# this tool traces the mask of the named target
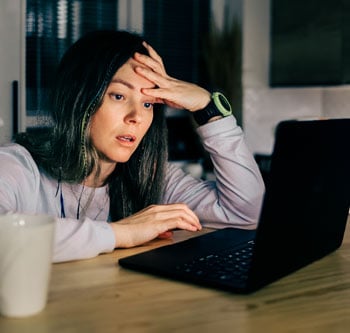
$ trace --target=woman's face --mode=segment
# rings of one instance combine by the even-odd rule
[[[138,146],[152,123],[154,98],[142,94],[141,89],[154,87],[154,84],[134,72],[135,66],[141,66],[133,59],[129,59],[115,74],[110,83],[105,93],[101,107],[97,111],[92,117],[90,132],[92,142],[104,161],[113,164],[127,162]]]

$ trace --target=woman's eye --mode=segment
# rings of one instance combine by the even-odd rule
[[[147,109],[152,109],[154,104],[152,103],[144,103],[144,107]]]
[[[111,97],[115,99],[116,100],[122,100],[123,99],[123,95],[117,94],[111,94]]]

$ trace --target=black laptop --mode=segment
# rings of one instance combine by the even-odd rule
[[[251,293],[323,257],[336,250],[342,242],[350,205],[350,119],[331,119],[329,120],[289,121],[281,122],[276,128],[274,149],[271,158],[270,171],[266,180],[266,191],[257,231],[232,228],[218,230],[178,243],[169,245],[118,260],[121,266],[131,269],[177,280],[231,291],[237,293]]]

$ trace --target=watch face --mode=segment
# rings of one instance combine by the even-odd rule
[[[232,109],[230,104],[226,97],[222,94],[218,92],[217,92],[212,95],[215,104],[218,109],[223,116],[227,116],[232,114]]]

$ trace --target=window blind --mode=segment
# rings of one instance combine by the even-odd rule
[[[50,79],[52,78],[59,61],[66,49],[80,37],[90,31],[100,29],[117,29],[118,0],[27,0],[26,21],[26,101],[27,115],[31,116],[39,114],[45,114],[45,105],[47,93],[50,86]]]
[[[208,33],[209,27],[210,0],[148,0],[144,2],[144,36],[156,49],[162,57],[167,67],[168,74],[187,81],[204,84],[204,77],[202,65],[203,61],[202,56],[200,51],[202,47],[202,37]]]
[[[81,36],[90,31],[100,29],[118,29],[118,0],[27,0],[26,23],[26,105],[28,116],[45,115],[45,103],[51,79],[60,59],[67,48]],[[143,0],[143,33],[145,37],[157,50],[163,58],[169,74],[181,79],[204,84],[201,51],[201,38],[209,30],[209,10],[210,0]],[[132,11],[127,15],[133,15]]]

